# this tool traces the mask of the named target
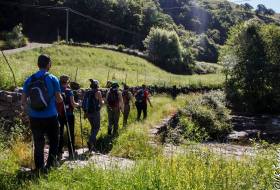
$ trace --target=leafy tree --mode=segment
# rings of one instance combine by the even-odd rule
[[[268,15],[275,15],[277,13],[272,9],[268,9],[266,13]]]
[[[266,14],[268,10],[265,5],[261,4],[259,4],[258,6],[257,4],[256,14],[261,14],[265,15]]]
[[[280,112],[280,101],[279,99],[280,87],[279,83],[280,79],[279,70],[280,72],[280,57],[279,53],[280,41],[279,42],[280,34],[280,28],[273,25],[263,25],[256,21],[250,21],[243,24],[240,24],[231,29],[229,39],[228,39],[220,57],[221,61],[225,64],[226,72],[229,78],[227,79],[226,88],[227,96],[234,106],[240,110],[245,111],[261,113],[264,112]]]
[[[218,60],[218,48],[214,42],[209,39],[207,35],[203,34],[202,35],[201,34],[196,42],[196,45],[195,45],[198,50],[197,60],[202,61],[206,61],[216,63]]]
[[[144,41],[144,46],[145,46],[150,57],[157,65],[171,72],[178,73],[186,73],[188,70],[187,66],[192,60],[190,55],[188,51],[184,50],[181,44],[178,36],[176,32],[174,31],[168,31],[164,29],[158,28],[152,28],[149,34]]]
[[[246,11],[250,11],[254,9],[254,7],[248,3],[244,3],[246,4],[242,4],[241,7]]]

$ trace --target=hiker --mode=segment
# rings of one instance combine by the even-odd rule
[[[101,108],[104,103],[101,92],[99,89],[99,81],[90,79],[91,84],[90,85],[91,90],[87,91],[85,95],[83,102],[83,109],[85,113],[85,119],[86,117],[89,121],[91,125],[91,134],[87,142],[88,148],[90,152],[96,148],[96,137],[99,131],[100,127],[100,118],[101,120],[100,112]]]
[[[52,66],[50,56],[42,54],[38,58],[38,63],[39,71],[32,75],[25,81],[23,89],[22,101],[21,103],[24,110],[28,110],[29,119],[35,147],[34,154],[35,165],[37,171],[47,171],[50,167],[57,166],[58,163],[56,159],[57,154],[58,150],[58,140],[59,128],[57,115],[56,102],[61,103],[63,100],[60,89],[59,80],[53,75],[48,72]],[[48,138],[49,142],[49,152],[46,167],[44,163],[44,159],[45,133]]]
[[[146,119],[147,117],[147,103],[148,101],[151,107],[152,107],[151,101],[150,101],[148,89],[147,90],[146,85],[142,85],[142,87],[138,90],[137,91],[135,97],[135,101],[136,99],[135,103],[137,110],[137,121],[140,121],[141,114],[143,111],[143,119]]]
[[[178,90],[176,85],[173,85],[172,89],[171,90],[171,95],[174,101],[175,100],[176,100],[178,94]]]
[[[62,75],[60,78],[60,83],[61,91],[63,99],[63,103],[57,104],[58,113],[58,117],[60,126],[59,135],[58,160],[62,159],[64,140],[64,128],[66,125],[67,129],[65,129],[70,131],[68,132],[67,130],[68,138],[68,147],[69,157],[70,159],[74,159],[75,149],[75,137],[74,133],[75,117],[73,112],[75,107],[79,107],[79,104],[75,102],[74,97],[73,91],[71,90],[69,86],[70,82],[70,77],[66,75]],[[70,138],[69,136],[70,133]]]
[[[123,102],[124,106],[123,119],[123,127],[126,127],[127,125],[127,121],[129,116],[130,110],[130,105],[133,100],[133,96],[129,89],[129,86],[126,84],[122,85],[124,86],[122,93]]]
[[[119,86],[117,82],[112,82],[111,87],[107,93],[106,98],[107,107],[108,117],[108,135],[112,135],[112,133],[115,137],[118,133],[118,126],[120,114],[120,110],[123,113],[124,110],[123,103],[122,93],[119,90]],[[113,130],[112,128],[113,125]]]

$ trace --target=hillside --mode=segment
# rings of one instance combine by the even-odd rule
[[[36,49],[15,54],[8,56],[8,59],[14,69],[18,85],[22,85],[25,78],[37,70],[36,62],[37,58],[40,53],[46,53],[50,55],[53,61],[53,65],[52,72],[57,75],[66,74],[70,75],[74,80],[76,71],[77,67],[78,69],[77,81],[84,87],[88,87],[88,79],[93,78],[100,80],[101,86],[105,86],[107,79],[115,78],[117,80],[121,82],[125,82],[125,77],[127,83],[130,85],[140,85],[144,83],[151,85],[153,84],[170,86],[171,85],[193,86],[197,87],[204,86],[214,87],[221,86],[225,78],[219,74],[199,75],[186,76],[182,75],[175,75],[165,72],[144,59],[129,55],[108,50],[93,48],[86,48],[66,46],[54,45],[53,47],[41,49]],[[0,79],[0,88],[8,88],[13,85],[12,76],[2,58],[0,60],[0,68],[1,72]]]
[[[178,35],[183,48],[188,50],[190,49],[195,60],[200,61],[216,63],[218,61],[218,57],[220,46],[224,44],[227,39],[228,32],[231,27],[241,22],[254,18],[266,23],[279,23],[279,15],[268,9],[255,11],[249,6],[235,4],[225,0],[212,0],[214,1],[200,0],[196,1],[192,0],[132,0],[128,1],[120,0],[98,0],[92,1],[82,0],[78,1],[74,0],[38,0],[32,6],[28,0],[17,0],[12,3],[7,1],[0,2],[0,33],[3,31],[11,31],[13,27],[20,23],[23,25],[23,32],[31,41],[42,42],[52,42],[58,39],[65,39],[65,10],[54,8],[43,8],[40,6],[69,7],[75,11],[70,13],[69,20],[69,39],[75,42],[88,42],[94,44],[108,43],[117,45],[122,44],[129,48],[145,50],[142,42],[147,36],[152,28],[162,28],[170,31],[174,30]],[[36,20],[33,19],[36,14]],[[74,13],[78,10],[78,14]]]

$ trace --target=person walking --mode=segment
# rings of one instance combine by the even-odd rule
[[[74,97],[73,91],[71,90],[69,86],[70,82],[70,77],[66,75],[62,75],[60,78],[60,83],[61,91],[63,99],[63,103],[57,104],[58,113],[59,125],[60,123],[59,137],[58,158],[60,159],[62,158],[64,142],[64,126],[69,127],[67,134],[71,136],[69,137],[68,135],[68,149],[69,157],[70,159],[74,159],[75,151],[75,137],[74,133],[75,123],[74,108],[79,107],[79,104],[75,102]]]
[[[89,138],[87,143],[89,151],[95,150],[96,146],[96,138],[100,128],[100,123],[101,117],[100,112],[101,108],[104,103],[101,92],[99,89],[99,81],[90,79],[91,84],[90,85],[91,90],[87,91],[85,95],[83,102],[83,110],[85,114],[85,119],[86,117],[89,121],[91,125],[91,134]]]
[[[118,126],[120,114],[120,110],[123,114],[124,110],[122,94],[119,90],[119,86],[117,82],[113,81],[115,82],[112,82],[111,87],[107,93],[106,98],[107,107],[108,117],[108,135],[112,135],[113,134],[114,136],[118,135]]]
[[[140,121],[140,118],[143,111],[143,119],[145,120],[147,117],[147,103],[148,101],[150,105],[152,108],[152,106],[149,96],[149,92],[147,88],[146,89],[146,85],[142,85],[142,87],[136,92],[135,99],[136,99],[135,103],[137,110],[137,121]]]
[[[131,105],[130,107],[130,105],[133,100],[133,96],[129,89],[129,86],[126,84],[122,85],[124,86],[122,93],[123,102],[124,106],[123,119],[123,127],[126,127],[127,125],[127,121],[129,116],[130,110]]]
[[[38,57],[38,63],[39,71],[32,75],[26,80],[24,84],[22,97],[21,102],[22,106],[28,113],[30,121],[30,125],[33,137],[35,149],[34,150],[34,154],[35,166],[37,171],[45,171],[54,166],[57,166],[58,163],[56,158],[58,150],[58,141],[59,127],[57,115],[56,102],[61,103],[63,100],[58,79],[53,75],[48,72],[52,65],[50,57],[43,54]],[[44,159],[44,155],[45,139],[44,135],[46,135],[49,141],[49,152],[47,162],[45,167]]]

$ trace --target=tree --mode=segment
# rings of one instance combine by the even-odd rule
[[[241,7],[246,11],[251,11],[254,7],[249,4],[250,3],[244,3],[246,4],[242,4]]]
[[[266,14],[268,10],[265,5],[261,4],[259,4],[258,6],[257,4],[256,14],[259,14],[257,15],[261,14],[265,15]]]
[[[277,13],[272,9],[268,9],[266,14],[269,15],[275,15]]]
[[[280,102],[279,98],[280,88],[280,57],[279,53],[280,49],[280,28],[273,25],[264,25],[256,21],[250,21],[243,24],[240,24],[231,29],[230,34],[225,46],[222,51],[220,58],[221,62],[225,64],[226,72],[229,76],[226,85],[227,97],[235,107],[240,111],[244,111],[260,113],[269,112],[280,112]]]
[[[178,73],[186,73],[188,69],[187,70],[187,66],[191,59],[189,59],[188,55],[187,57],[188,53],[183,53],[185,52],[181,44],[178,36],[176,32],[174,31],[168,31],[164,29],[158,28],[152,28],[149,34],[146,38],[143,43],[146,48],[150,58],[159,66],[171,72]]]

